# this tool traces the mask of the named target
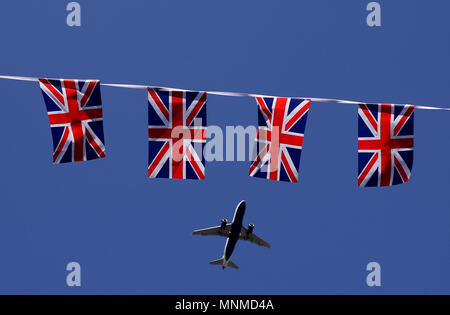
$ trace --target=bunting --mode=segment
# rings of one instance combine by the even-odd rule
[[[359,187],[380,187],[396,185],[408,182],[411,176],[414,153],[414,109],[450,111],[450,108],[419,105],[391,104],[387,103],[371,104],[347,100],[319,98],[281,97],[235,92],[207,91],[203,92],[162,87],[124,84],[101,83],[97,80],[77,80],[24,77],[0,75],[0,79],[39,82],[47,110],[53,141],[53,164],[92,160],[105,157],[105,144],[103,126],[103,112],[100,89],[101,85],[121,88],[146,89],[148,96],[148,147],[149,151],[148,178],[196,179],[205,179],[205,160],[203,153],[207,137],[206,106],[207,94],[237,97],[251,97],[256,99],[258,110],[258,127],[254,147],[254,158],[250,166],[249,175],[276,181],[299,182],[299,169],[308,114],[311,102],[358,105],[358,178],[357,182]]]
[[[190,179],[205,179],[205,173],[204,158],[202,153],[206,139],[206,93],[200,92],[187,92],[175,90],[169,91],[163,91],[155,89],[148,89],[148,97],[149,109],[148,122],[149,156],[148,177],[155,178]]]
[[[61,163],[85,161],[105,157],[105,152],[102,109],[100,89],[100,85],[98,80],[89,80],[85,81],[75,80],[55,80],[40,78],[39,82],[47,109],[53,140],[53,163],[57,164]]]
[[[413,162],[414,132],[414,106],[410,105],[400,106],[394,106],[391,104],[360,104],[358,112],[358,147],[359,167],[358,186],[374,187],[389,186],[405,183],[410,179]]]
[[[310,105],[310,100],[303,100],[287,98],[266,98],[258,97],[256,99],[258,106],[258,129],[255,141],[255,159],[251,165],[249,175],[255,177],[265,178],[272,180],[281,181],[298,182],[298,178],[300,159],[303,146],[304,134],[306,126],[307,117]]]

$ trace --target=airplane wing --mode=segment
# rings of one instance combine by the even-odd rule
[[[246,240],[256,244],[260,246],[263,246],[269,248],[271,247],[270,244],[263,240],[259,237],[256,235],[252,233],[248,234],[247,228],[243,227],[242,226],[239,238],[241,240]]]
[[[193,233],[193,235],[212,236],[211,235],[227,237],[229,236],[231,229],[231,224],[228,224],[224,227],[226,228],[221,229],[221,226],[212,227],[204,229],[196,230]]]

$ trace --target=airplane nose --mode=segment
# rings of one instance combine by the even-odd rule
[[[246,206],[246,202],[247,201],[243,200],[238,204],[237,208],[242,211],[245,211]]]

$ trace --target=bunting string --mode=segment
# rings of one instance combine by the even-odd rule
[[[404,106],[405,104],[385,102],[366,102],[329,98],[307,97],[288,97],[292,99],[307,99],[313,102],[324,103],[349,104],[351,105],[368,104],[390,104],[394,106]],[[168,91],[175,90],[187,92],[200,92],[197,90],[191,90],[176,88],[159,86],[126,84],[108,83],[101,83],[100,81],[101,86],[132,89],[140,89],[144,90],[151,89],[158,89],[164,91]],[[212,95],[235,97],[247,97],[251,98],[262,97],[274,98],[279,96],[268,95],[239,92],[217,91],[213,91],[203,90],[202,92]],[[38,82],[40,78],[32,77],[16,76],[4,75],[0,75],[0,79],[24,81],[34,82]],[[431,110],[439,110],[450,111],[450,107],[438,107],[422,105],[418,105],[408,104],[413,105],[416,109]]]

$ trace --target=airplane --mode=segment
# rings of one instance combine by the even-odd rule
[[[234,263],[230,259],[234,249],[238,240],[244,240],[249,241],[258,245],[270,248],[270,244],[260,238],[253,233],[254,224],[249,224],[247,229],[242,226],[244,214],[245,214],[246,204],[245,200],[242,200],[237,206],[234,215],[233,220],[231,224],[227,224],[227,219],[223,219],[220,226],[217,226],[204,229],[195,230],[192,235],[198,235],[209,236],[213,235],[225,237],[227,238],[224,251],[223,257],[209,263],[213,265],[222,265],[222,269],[224,269],[228,266],[236,269],[240,268]]]

